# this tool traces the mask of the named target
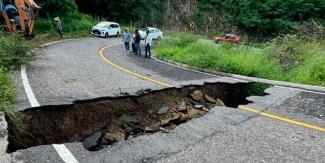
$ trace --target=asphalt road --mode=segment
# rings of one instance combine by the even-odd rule
[[[179,126],[169,133],[158,133],[138,137],[133,139],[120,142],[96,152],[90,152],[84,149],[80,142],[64,144],[67,148],[79,162],[176,162],[319,162],[325,162],[325,136],[324,132],[319,131],[270,118],[236,108],[220,107],[214,107],[211,112],[200,118],[192,120]],[[78,100],[107,96],[115,96],[123,92],[134,94],[137,90],[149,88],[154,89],[163,89],[163,85],[143,78],[149,78],[162,83],[167,83],[174,86],[179,86],[187,84],[201,84],[206,81],[218,81],[235,83],[240,81],[231,78],[214,76],[195,72],[176,67],[154,60],[149,60],[135,56],[124,51],[120,38],[103,39],[99,38],[86,38],[82,39],[53,44],[42,49],[36,60],[27,66],[27,74],[31,88],[40,105],[58,104],[69,103]],[[292,119],[324,128],[325,124],[325,95],[296,89],[275,86],[266,90],[269,95],[262,97],[248,97],[252,102],[248,107],[275,115]],[[10,154],[14,162],[23,161],[23,162],[40,163],[49,162],[54,163],[64,162],[52,145],[44,145],[18,151]],[[30,106],[19,72],[13,78],[18,86],[19,94],[17,105],[22,110]],[[113,63],[124,68],[124,71],[102,59],[107,59]],[[99,53],[100,48],[110,45],[112,46],[102,49],[102,57]],[[125,70],[139,74],[143,77],[137,76]]]

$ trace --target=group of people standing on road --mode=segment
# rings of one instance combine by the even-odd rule
[[[125,47],[126,51],[130,51],[130,42],[132,42],[132,52],[136,55],[141,56],[141,49],[140,45],[141,41],[141,37],[138,29],[135,29],[134,35],[130,33],[128,28],[125,28],[125,31],[123,35],[123,40]],[[145,56],[145,58],[149,59],[151,58],[151,54],[152,38],[150,34],[149,30],[146,30],[146,34],[144,38]]]

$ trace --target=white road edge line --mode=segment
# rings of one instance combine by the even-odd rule
[[[203,74],[215,77],[226,78],[239,81],[242,82],[248,82],[245,80],[243,80],[229,77],[216,75],[214,74],[203,72],[196,70],[188,68],[173,64],[167,62],[156,58],[152,56],[153,59],[159,62],[175,67],[189,71],[191,71],[197,73]]]
[[[40,106],[40,105],[37,100],[33,92],[28,79],[26,71],[26,67],[25,66],[21,66],[21,76],[24,88],[29,101],[31,106],[33,107],[37,107]]]
[[[66,163],[79,163],[73,155],[64,144],[55,144],[51,145],[53,146],[60,156],[64,161]]]
[[[25,66],[21,66],[21,76],[24,88],[28,99],[32,107],[36,107],[40,106],[40,105],[35,96],[30,85],[27,75]],[[54,144],[52,145],[62,159],[65,163],[79,163],[73,155],[67,148],[64,144]]]

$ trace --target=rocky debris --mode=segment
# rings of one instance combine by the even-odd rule
[[[208,108],[204,107],[200,110],[206,111],[204,112],[209,112],[210,110]]]
[[[195,105],[194,108],[197,109],[201,109],[205,106],[203,105]]]
[[[191,108],[193,107],[188,107],[187,112],[187,114],[181,113],[180,116],[180,121],[185,122],[183,121],[187,121],[198,116],[199,114],[200,116],[200,111],[197,109]]]
[[[127,125],[134,124],[138,124],[139,122],[136,118],[135,116],[126,114],[123,114],[120,118],[119,116],[119,120],[123,122],[124,123],[129,124]]]
[[[165,107],[160,108],[157,113],[157,115],[160,115],[167,114],[169,110],[169,106],[165,106]]]
[[[82,142],[83,145],[86,149],[91,151],[96,150],[100,147],[101,144],[102,132],[97,132],[88,137],[84,140]]]
[[[177,110],[180,111],[185,111],[187,108],[185,101],[183,100],[180,105],[179,105]]]
[[[202,91],[198,90],[195,90],[191,95],[192,98],[197,101],[201,101],[203,99],[203,95]]]
[[[148,127],[147,126],[144,128],[144,132],[154,132],[154,128]]]
[[[234,107],[248,103],[246,97],[248,96],[245,83],[239,84],[216,83],[210,84],[200,86],[185,86],[181,88],[171,88],[161,91],[155,91],[151,93],[145,93],[151,90],[140,90],[137,94],[145,94],[140,96],[133,96],[121,97],[120,93],[117,97],[103,97],[99,99],[83,101],[67,105],[58,105],[43,106],[38,109],[28,109],[23,112],[26,122],[26,132],[22,133],[16,128],[13,120],[8,120],[9,144],[7,148],[8,152],[13,152],[17,150],[39,145],[73,142],[82,142],[86,148],[90,150],[98,148],[126,139],[127,137],[132,138],[156,132],[168,132],[184,122],[203,115],[212,107],[225,104],[219,99],[224,99],[228,107]],[[6,134],[0,129],[0,137]],[[204,94],[209,91],[209,96]],[[85,117],[83,118],[75,118],[77,117]],[[212,103],[216,101],[216,104]]]
[[[116,131],[118,132],[108,133],[105,134],[103,143],[108,144],[109,144],[120,141],[125,140],[126,134],[122,131]]]
[[[186,100],[190,102],[190,104],[195,105],[201,104],[200,103],[200,102],[192,100],[192,99],[187,98]]]
[[[147,89],[142,89],[137,91],[136,94],[137,95],[141,95],[149,93],[153,90],[149,88]]]
[[[169,131],[162,127],[160,127],[159,130],[165,133],[168,133]]]
[[[217,102],[215,99],[206,94],[205,93],[204,98],[205,98],[207,102],[214,104],[218,103]]]
[[[171,123],[171,122],[176,120],[180,118],[181,116],[181,115],[177,113],[173,113],[172,117],[167,118],[165,119],[161,119],[160,121],[160,125],[163,126],[168,124]]]
[[[129,134],[133,132],[133,128],[128,125],[124,125],[124,131]]]
[[[216,102],[216,106],[226,106],[223,101],[218,98],[217,98]]]
[[[198,114],[199,116],[199,111],[197,109],[189,108],[188,111],[188,115],[189,117],[187,118],[191,119],[197,117]]]

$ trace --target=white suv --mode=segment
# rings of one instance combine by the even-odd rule
[[[141,30],[139,30],[139,32],[141,39],[144,39],[146,34],[146,30],[149,30],[149,34],[150,33],[152,38],[156,40],[159,40],[163,38],[163,31],[162,33],[159,29],[151,27],[147,27]]]
[[[121,33],[120,25],[118,23],[112,22],[101,22],[97,24],[97,25],[92,28],[91,33],[91,34],[102,37],[117,36],[119,36]]]

